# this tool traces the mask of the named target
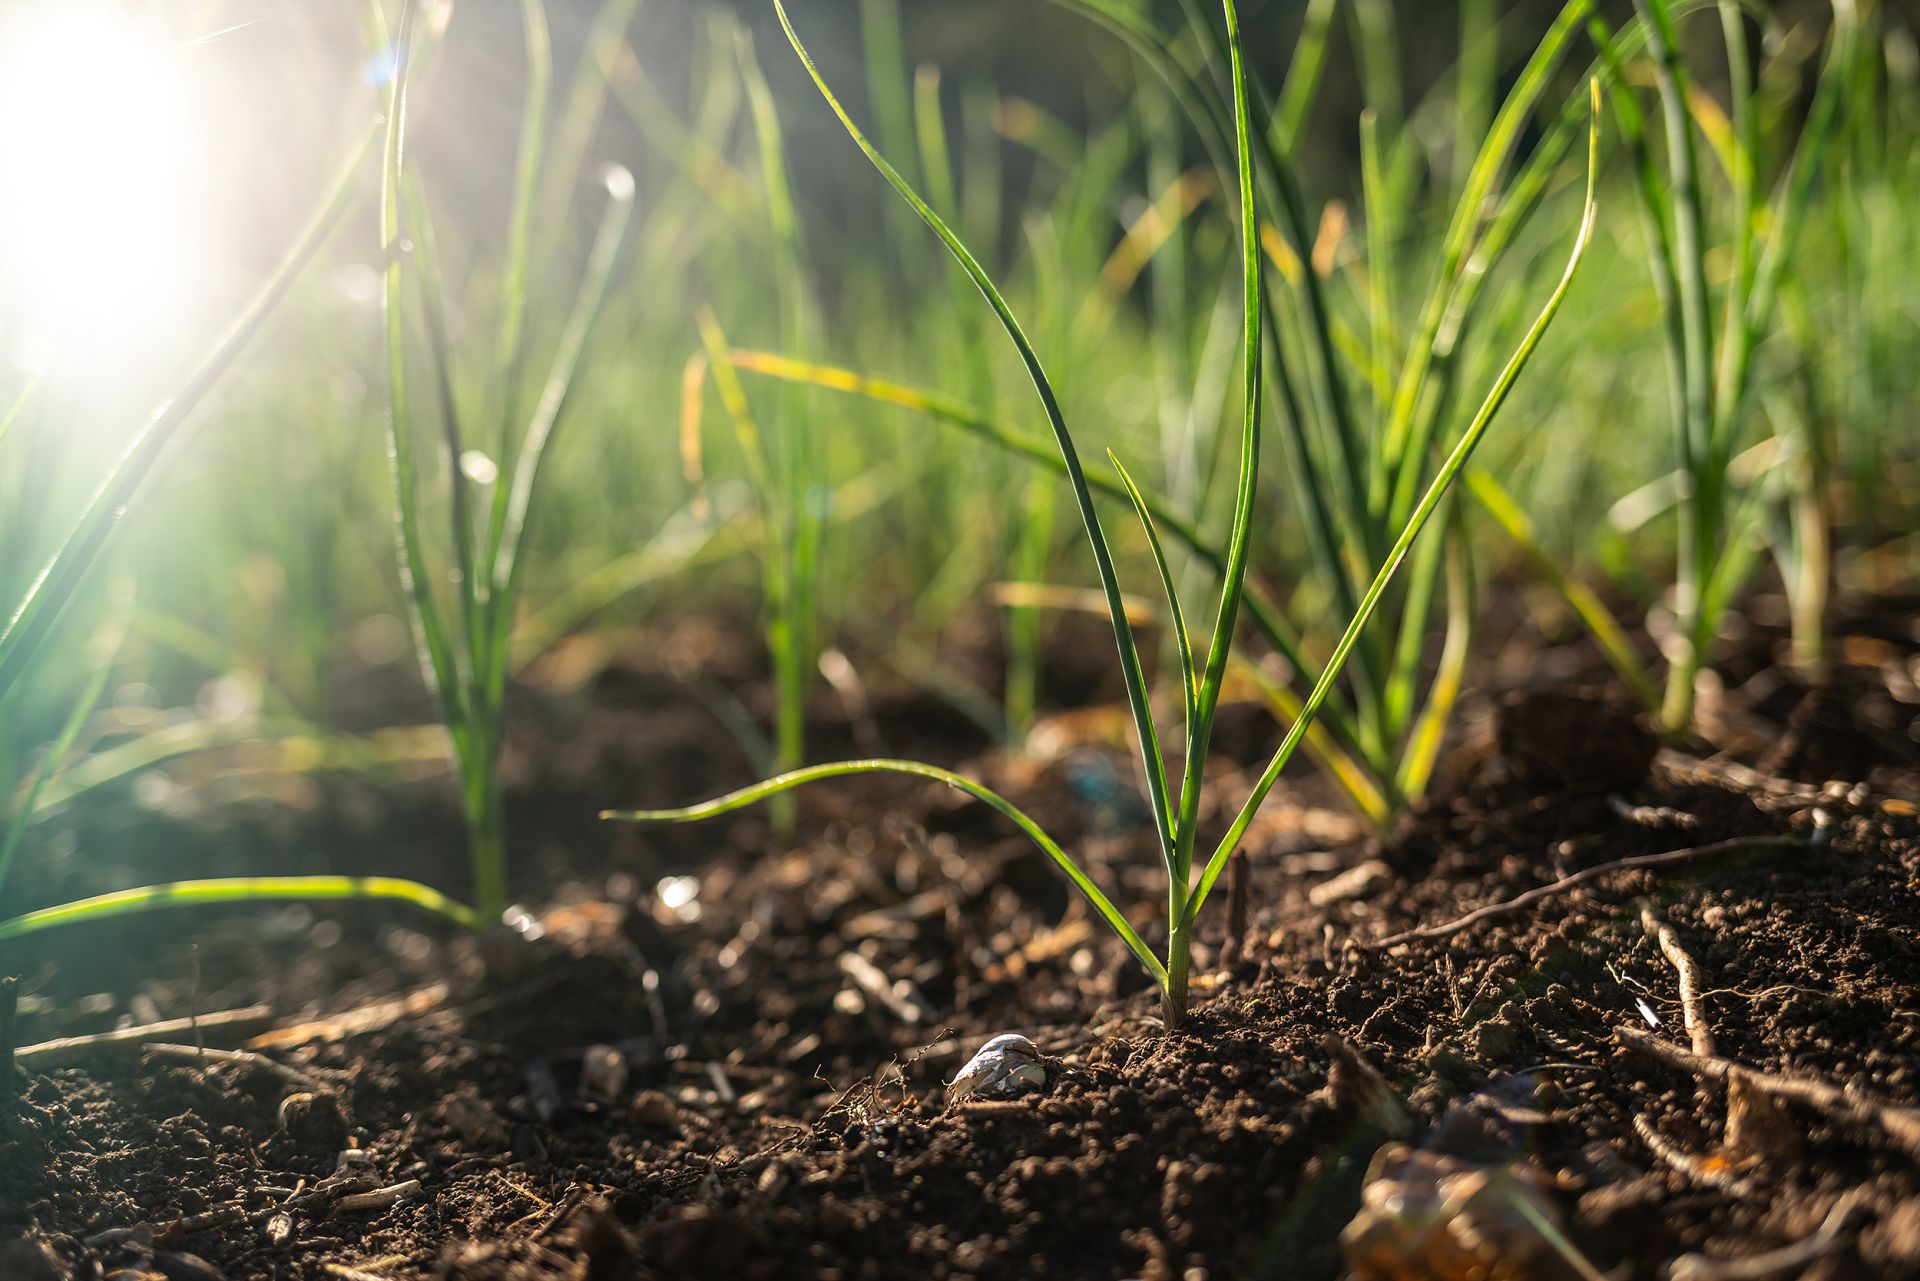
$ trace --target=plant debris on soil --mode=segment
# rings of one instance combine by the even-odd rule
[[[647,667],[616,661],[568,697],[584,722],[561,735],[531,709],[511,752],[524,887],[546,884],[517,928],[480,940],[427,937],[415,921],[363,907],[141,918],[103,937],[79,929],[0,953],[0,971],[21,975],[12,1080],[0,1080],[0,1278],[347,1281],[673,1277],[1593,1277],[1911,1277],[1920,1273],[1920,780],[1912,685],[1920,612],[1881,602],[1895,626],[1846,632],[1831,682],[1811,690],[1758,663],[1711,709],[1727,726],[1718,754],[1658,750],[1625,718],[1564,682],[1488,705],[1453,751],[1438,795],[1385,839],[1370,836],[1312,775],[1289,776],[1249,836],[1232,897],[1196,957],[1196,1010],[1166,1035],[1151,982],[1014,831],[945,789],[886,779],[809,792],[793,842],[771,839],[762,816],[663,834],[592,827],[602,803],[683,801],[747,774],[688,698]],[[873,725],[822,724],[817,757],[874,731],[980,772],[1072,845],[1144,929],[1156,908],[1154,846],[1124,758],[1087,712],[1053,723],[1041,757],[1000,755],[919,700],[873,691]],[[337,779],[303,801],[236,806],[223,820],[163,812],[87,820],[80,849],[169,828],[181,863],[314,858],[458,876],[458,818],[429,784],[377,792]],[[1006,1032],[1030,1037],[1046,1070],[1037,1089],[948,1105],[945,1085],[984,1041]],[[1223,721],[1222,740],[1248,743],[1213,782],[1224,806],[1262,755],[1266,729]]]

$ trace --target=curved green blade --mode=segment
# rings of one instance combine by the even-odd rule
[[[1471,422],[1440,469],[1378,573],[1305,704],[1301,717],[1292,727],[1210,859],[1186,909],[1186,923],[1194,919],[1265,798],[1286,765],[1357,642],[1385,590],[1433,512],[1468,461],[1558,312],[1589,246],[1596,220],[1600,107],[1600,85],[1597,80],[1590,82],[1589,148],[1585,208],[1565,272],[1540,313],[1494,383]]]
[[[729,813],[814,782],[869,773],[895,773],[940,781],[994,808],[1015,823],[1047,856],[1121,939],[1157,982],[1165,983],[1166,969],[1118,909],[1063,849],[1036,822],[998,792],[960,774],[920,762],[887,758],[868,758],[802,768],[693,806],[658,810],[603,810],[601,818],[613,821],[651,823],[676,823],[700,821]]]
[[[272,901],[347,901],[374,900],[404,902],[473,932],[482,928],[482,920],[472,909],[421,883],[390,877],[300,876],[219,878],[173,882],[113,892],[23,914],[0,922],[0,941],[61,926],[171,908]]]
[[[1162,753],[1148,700],[1144,675],[1126,615],[1116,572],[1081,463],[1052,384],[1026,334],[993,281],[955,233],[866,138],[829,87],[794,28],[782,0],[774,3],[787,37],[816,86],[845,129],[873,165],[943,243],[992,308],[1020,356],[1042,404],[1064,462],[1108,602],[1155,819],[1163,853],[1171,866],[1175,844]]]

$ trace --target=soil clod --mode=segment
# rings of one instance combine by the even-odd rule
[[[1666,754],[1626,790],[1519,781],[1501,759],[1462,753],[1447,788],[1384,839],[1328,822],[1319,779],[1289,779],[1240,849],[1247,919],[1231,964],[1221,959],[1230,913],[1203,930],[1188,1019],[1170,1036],[1132,959],[993,816],[877,786],[803,813],[791,847],[769,856],[763,826],[623,845],[623,886],[603,903],[608,874],[557,888],[523,978],[478,989],[479,944],[450,939],[403,963],[376,932],[286,966],[284,941],[243,920],[199,936],[206,1008],[330,1012],[281,1028],[200,1018],[209,1046],[91,1041],[20,1072],[16,1126],[0,1140],[0,1242],[34,1234],[66,1251],[54,1281],[113,1274],[163,1281],[157,1254],[195,1254],[233,1281],[606,1281],[671,1276],[949,1278],[1198,1276],[1329,1281],[1344,1269],[1340,1224],[1401,1269],[1477,1264],[1488,1242],[1512,1277],[1640,1276],[1681,1264],[1732,1281],[1745,1260],[1807,1259],[1796,1274],[1904,1281],[1920,1263],[1915,988],[1920,817],[1875,798],[1913,789],[1883,770],[1871,793]],[[164,931],[138,980],[112,991],[82,949],[50,936],[49,978],[17,1027],[38,1044],[161,1025],[193,999],[189,954]],[[964,764],[1072,840],[1118,903],[1150,905],[1157,881],[1154,832],[1087,809],[1062,773],[993,755]],[[1010,1096],[944,1099],[975,1051],[1014,1027],[1043,1077]],[[661,923],[641,956],[631,926],[647,886],[698,873],[700,918]],[[1369,1156],[1395,1140],[1417,1155],[1377,1170],[1404,1198],[1392,1212],[1366,1180]],[[295,1120],[298,1094],[351,1102],[344,1135],[325,1112]],[[1859,1208],[1837,1233],[1819,1236],[1836,1197],[1860,1187]],[[1607,791],[1694,825],[1623,817]],[[656,733],[616,717],[594,750]],[[1826,845],[1811,846],[1815,809],[1828,813]],[[1126,1232],[1112,1229],[1113,1205],[1136,1207]],[[1664,1021],[1643,1031],[1636,1000]]]
[[[279,1105],[278,1118],[280,1129],[302,1148],[319,1151],[338,1152],[347,1142],[349,1127],[346,1115],[337,1096],[329,1092],[297,1092],[286,1096]]]

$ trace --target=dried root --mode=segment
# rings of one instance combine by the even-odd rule
[[[1689,1035],[1694,1053],[1709,1057],[1715,1055],[1715,1041],[1704,1011],[1697,966],[1693,958],[1683,947],[1673,929],[1660,919],[1649,904],[1643,902],[1640,907],[1640,918],[1644,929],[1674,968],[1678,976],[1684,1026]]]
[[[1727,1085],[1736,1078],[1776,1100],[1805,1107],[1835,1121],[1874,1132],[1915,1159],[1920,1159],[1920,1109],[1890,1103],[1854,1089],[1845,1089],[1816,1077],[1760,1072],[1723,1058],[1693,1053],[1663,1041],[1637,1028],[1623,1027],[1615,1030],[1615,1039],[1624,1046],[1705,1080]]]
[[[1616,872],[1662,868],[1731,854],[1752,853],[1795,847],[1806,843],[1793,838],[1771,836],[1734,838],[1705,845],[1620,859],[1576,872],[1547,885],[1529,890],[1506,901],[1486,906],[1444,924],[1418,927],[1366,945],[1379,950],[1415,940],[1446,938],[1489,919],[1517,913],[1541,901],[1560,895]]]

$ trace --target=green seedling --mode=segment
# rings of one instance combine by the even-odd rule
[[[1154,552],[1180,659],[1180,709],[1187,732],[1177,782],[1157,728],[1113,560],[1079,453],[1046,370],[1002,293],[963,242],[873,145],[840,104],[802,43],[781,0],[775,2],[783,27],[812,80],[853,141],[946,248],[978,290],[1021,357],[1050,427],[1097,569],[1114,635],[1159,849],[1168,873],[1165,955],[1157,954],[1128,919],[1055,839],[1005,797],[964,775],[908,759],[857,760],[797,770],[706,803],[680,809],[608,811],[607,817],[625,821],[682,823],[727,813],[816,781],[863,773],[889,772],[936,780],[970,795],[1002,813],[1036,844],[1122,941],[1160,988],[1167,1025],[1177,1026],[1188,1008],[1192,939],[1200,912],[1265,799],[1326,701],[1388,586],[1483,435],[1557,312],[1592,234],[1597,157],[1598,85],[1592,88],[1585,211],[1566,270],[1545,305],[1381,560],[1346,628],[1288,732],[1209,856],[1197,866],[1199,801],[1213,725],[1243,597],[1256,500],[1261,431],[1263,291],[1254,164],[1254,129],[1235,2],[1223,0],[1223,37],[1230,73],[1241,232],[1243,409],[1235,502],[1214,626],[1201,649],[1189,633],[1145,495],[1113,460]]]
[[[1851,4],[1836,4],[1831,50],[1795,153],[1771,194],[1760,189],[1760,135],[1743,11],[1730,1],[1718,6],[1731,75],[1732,115],[1721,155],[1732,199],[1732,276],[1722,301],[1722,336],[1714,338],[1704,183],[1697,126],[1689,103],[1690,82],[1669,0],[1641,0],[1652,34],[1652,51],[1667,152],[1664,182],[1652,158],[1638,104],[1622,82],[1613,94],[1616,116],[1640,167],[1640,192],[1654,278],[1663,307],[1683,477],[1680,550],[1675,592],[1676,631],[1660,719],[1668,734],[1683,735],[1692,727],[1696,680],[1720,621],[1754,563],[1756,504],[1740,492],[1732,467],[1741,447],[1743,419],[1752,398],[1756,354],[1772,327],[1781,285],[1819,170],[1839,119],[1855,27]],[[1596,38],[1606,48],[1604,30],[1595,23]]]
[[[806,699],[813,685],[820,652],[818,591],[821,561],[822,520],[818,508],[822,484],[812,426],[797,394],[789,387],[778,405],[778,500],[769,495],[768,527],[779,524],[787,554],[765,558],[780,581],[768,583],[770,615],[767,633],[775,670],[776,706],[773,743],[775,769],[785,771],[805,763]],[[741,67],[760,156],[767,203],[770,241],[780,297],[780,339],[786,349],[804,351],[810,326],[805,276],[801,266],[798,220],[789,181],[785,140],[774,100],[747,33],[738,32]],[[795,816],[776,807],[776,827],[790,831]]]
[[[521,424],[531,211],[540,178],[550,57],[541,0],[523,0],[530,86],[518,152],[495,373],[501,397],[487,502],[470,462],[425,203],[404,151],[410,59],[403,55],[390,87],[382,186],[381,241],[386,263],[384,295],[389,397],[388,438],[398,559],[423,672],[439,703],[453,744],[469,838],[474,913],[491,921],[507,906],[508,864],[504,804],[496,769],[505,734],[505,701],[512,625],[525,574],[524,550],[539,496],[543,464],[573,402],[586,348],[596,328],[631,230],[634,184],[627,170],[611,167],[605,174],[607,201],[581,284],[539,396]],[[421,444],[409,373],[407,259],[402,240],[403,210],[414,231],[413,248],[450,498],[452,564],[436,567],[426,527]],[[411,51],[417,0],[407,0],[394,47]],[[447,610],[433,585],[452,579],[456,601]]]
[[[1730,75],[1731,111],[1725,117],[1697,92],[1680,49],[1678,19],[1704,5],[1644,0],[1632,42],[1594,16],[1587,23],[1606,70],[1611,107],[1630,156],[1669,372],[1678,469],[1650,487],[1679,518],[1672,624],[1664,682],[1658,681],[1596,596],[1553,566],[1525,515],[1492,477],[1477,475],[1469,481],[1476,497],[1566,602],[1666,736],[1683,739],[1693,728],[1697,684],[1722,621],[1759,561],[1769,512],[1784,505],[1794,533],[1777,541],[1793,603],[1796,648],[1817,663],[1830,574],[1827,441],[1815,430],[1772,451],[1785,466],[1755,466],[1750,418],[1764,403],[1756,376],[1761,349],[1774,330],[1787,273],[1821,171],[1848,106],[1859,26],[1852,4],[1837,2],[1825,60],[1800,133],[1770,190],[1762,184],[1764,156],[1744,8],[1731,0],[1716,4]],[[1654,128],[1627,73],[1627,57],[1643,39],[1650,53],[1665,157],[1655,151]],[[1703,144],[1719,164],[1728,205],[1728,241],[1714,245]],[[1717,257],[1729,264],[1724,286],[1715,290]]]
[[[713,311],[703,307],[696,317],[703,349],[691,359],[683,378],[682,463],[688,478],[698,481],[705,471],[700,408],[710,368],[759,512],[764,548],[760,559],[764,638],[771,663],[774,705],[767,755],[776,771],[798,767],[805,759],[806,707],[819,656],[819,593],[824,489],[812,427],[795,388],[782,388],[772,407],[769,432],[729,364],[729,342]],[[811,326],[809,301],[799,253],[799,228],[788,173],[787,152],[779,115],[746,29],[718,18],[713,24],[720,40],[733,46],[759,156],[767,215],[761,241],[774,266],[781,343],[802,351]],[[789,833],[794,819],[790,798],[776,804],[775,828]]]
[[[836,391],[925,416],[1064,478],[1067,474],[1066,462],[1053,443],[995,423],[983,411],[936,391],[869,376],[846,368],[799,360],[775,353],[734,349],[725,353],[727,362],[744,372]],[[1385,798],[1365,769],[1317,719],[1303,741],[1304,748],[1341,783],[1359,811],[1378,826],[1392,818]],[[1141,496],[1160,534],[1169,536],[1218,578],[1227,572],[1226,550],[1208,538],[1196,519],[1148,492]],[[1282,654],[1294,659],[1297,642],[1278,603],[1252,578],[1245,580],[1242,607],[1251,625]],[[1298,716],[1302,701],[1286,685],[1270,680],[1252,663],[1239,663],[1238,670],[1258,685],[1263,696],[1289,721]],[[1133,492],[1117,473],[1088,472],[1084,478],[1096,495],[1131,504]],[[1339,723],[1337,703],[1330,703],[1321,716]]]
[[[1270,287],[1261,296],[1268,391],[1279,406],[1288,477],[1305,538],[1274,522],[1255,539],[1282,564],[1312,568],[1307,595],[1349,617],[1439,462],[1436,446],[1471,368],[1469,340],[1494,268],[1513,255],[1518,233],[1536,211],[1587,116],[1585,100],[1572,101],[1521,160],[1521,140],[1590,8],[1584,0],[1570,0],[1495,111],[1489,82],[1487,14],[1477,5],[1464,12],[1459,119],[1444,238],[1412,330],[1402,339],[1398,301],[1414,274],[1393,247],[1419,218],[1407,132],[1390,147],[1374,114],[1361,121],[1366,227],[1365,270],[1347,281],[1306,263],[1317,235],[1289,151],[1323,61],[1324,12],[1313,10],[1271,126],[1250,140],[1257,193],[1278,220],[1260,228]],[[1355,651],[1347,679],[1331,692],[1306,747],[1338,781],[1359,813],[1379,829],[1426,790],[1462,686],[1472,630],[1474,573],[1463,529],[1426,544],[1382,602],[1386,631]],[[1199,5],[1188,4],[1186,38],[1167,35],[1136,9],[1110,0],[1055,0],[1123,39],[1209,143],[1230,189],[1235,130],[1197,66],[1220,33]],[[784,380],[826,386],[925,413],[1064,475],[1064,462],[1050,446],[998,423],[985,398],[972,405],[847,371],[766,353],[733,353],[741,367]],[[1243,602],[1249,621],[1286,664],[1282,677],[1249,662],[1239,669],[1282,720],[1295,719],[1305,701],[1300,687],[1336,636],[1290,615],[1324,613],[1297,594],[1287,606],[1248,581]],[[1229,569],[1231,546],[1201,528],[1214,469],[1199,481],[1201,446],[1192,435],[1209,380],[1202,376],[1182,426],[1165,430],[1166,472],[1180,501],[1148,500],[1154,518],[1198,567],[1218,578]],[[1180,280],[1179,237],[1164,232],[1123,242],[1112,262],[1150,260]],[[1382,82],[1399,80],[1393,45],[1370,18],[1368,62]],[[1157,217],[1165,227],[1182,215],[1184,179],[1172,179],[1173,213]],[[1117,498],[1129,497],[1120,480],[1094,475],[1087,483]],[[1428,621],[1440,612],[1442,645],[1430,654]],[[1010,698],[1022,667],[1018,644],[1008,670]],[[1158,314],[1172,307],[1155,288]],[[1091,297],[1082,316],[1100,314]],[[1177,581],[1188,562],[1170,564]]]

